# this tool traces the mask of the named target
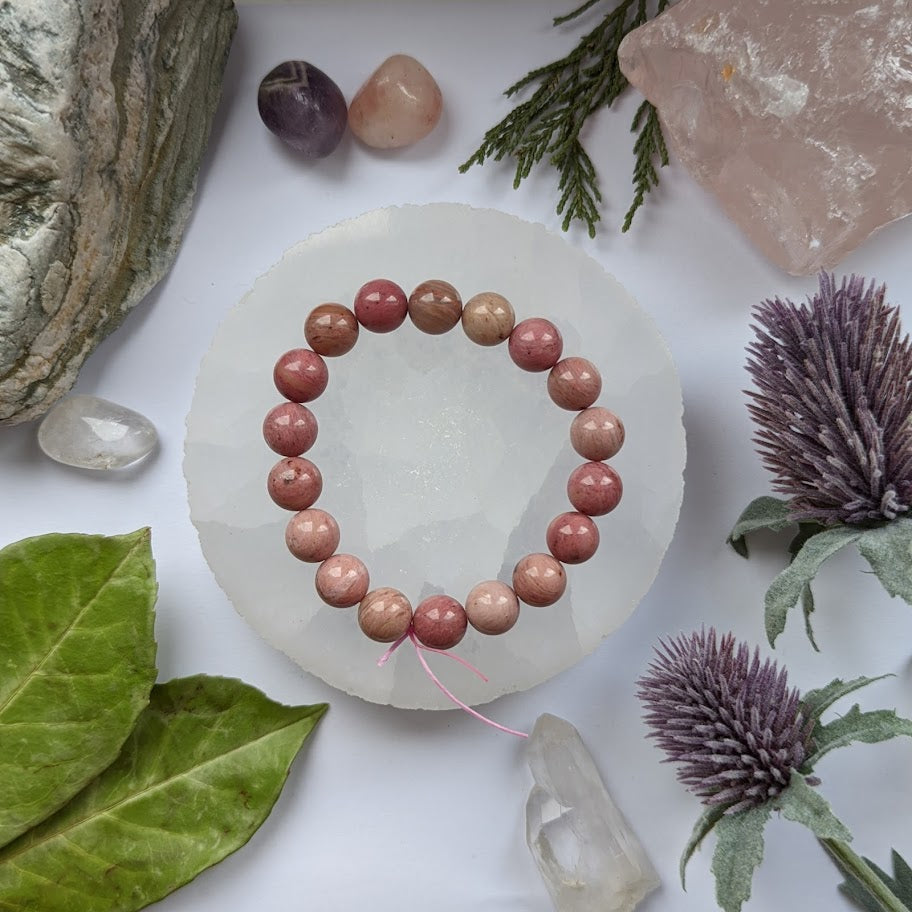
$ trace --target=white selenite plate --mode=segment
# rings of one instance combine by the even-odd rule
[[[425,676],[408,642],[381,668],[376,664],[386,647],[364,637],[357,624],[356,610],[324,606],[314,591],[315,566],[297,561],[284,546],[284,528],[291,514],[274,505],[264,488],[267,473],[278,457],[262,442],[261,425],[266,412],[281,400],[272,383],[272,367],[284,350],[304,346],[303,322],[312,307],[331,300],[350,306],[359,287],[371,278],[389,277],[407,291],[430,277],[452,282],[465,300],[480,291],[498,291],[513,303],[518,320],[538,315],[554,321],[564,336],[564,354],[585,356],[599,366],[604,381],[599,403],[619,413],[628,430],[625,446],[612,462],[624,481],[624,497],[615,512],[597,519],[602,545],[589,563],[569,567],[567,592],[555,607],[523,608],[515,628],[496,638],[470,630],[455,651],[489,676],[486,684],[446,657],[429,655],[434,670],[460,698],[473,705],[538,684],[577,662],[628,617],[651,585],[672,536],[682,498],[685,451],[680,384],[668,350],[650,318],[599,264],[544,228],[499,212],[449,203],[380,209],[322,231],[293,247],[228,314],[202,363],[187,426],[184,464],[191,512],[206,559],[236,609],[264,638],[310,672],[351,695],[404,708],[442,709],[453,706]],[[408,321],[396,332],[380,336],[363,330],[352,353],[328,361],[331,381],[325,394],[310,405],[319,422],[319,439],[308,454],[323,473],[324,489],[318,505],[337,517],[341,530],[340,549],[366,561],[372,585],[401,589],[415,605],[429,594],[444,592],[462,601],[475,583],[494,578],[509,582],[515,563],[527,552],[545,551],[545,530],[552,517],[567,509],[566,478],[582,460],[568,444],[572,414],[553,405],[546,391],[547,373],[526,373],[511,363],[506,344],[488,349],[471,343],[459,327],[442,336],[425,336]]]

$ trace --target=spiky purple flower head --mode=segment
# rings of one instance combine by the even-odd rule
[[[800,305],[778,298],[764,302],[754,309],[756,340],[748,345],[748,370],[756,385],[748,408],[759,428],[754,438],[766,466],[776,475],[775,489],[789,498],[791,516],[803,522],[862,524],[894,519],[912,506],[912,344],[901,333],[898,309],[884,304],[886,289],[855,275],[837,287],[833,275],[821,274],[819,292]]]
[[[655,659],[639,682],[638,695],[647,710],[646,721],[668,761],[681,764],[677,778],[708,805],[724,805],[726,815],[763,804],[780,793],[789,784],[791,771],[799,768],[808,755],[814,718],[804,718],[797,689],[788,689],[786,671],[767,660],[761,664],[758,649],[751,655],[747,644],[737,644],[730,633],[718,640],[713,628],[659,642]]]

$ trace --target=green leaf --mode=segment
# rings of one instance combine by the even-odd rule
[[[826,800],[808,784],[804,776],[793,769],[788,787],[783,790],[773,803],[775,808],[780,811],[786,818],[807,827],[820,839],[835,839],[847,842],[851,841],[851,835],[847,828],[836,818]]]
[[[802,588],[801,599],[802,612],[804,617],[806,634],[814,650],[818,652],[820,651],[814,635],[811,617],[815,609],[815,603],[812,589],[810,584],[807,584]]]
[[[132,912],[160,899],[246,843],[267,816],[283,787],[293,758],[326,709],[326,705],[288,707],[275,703],[253,688],[236,680],[195,676],[155,686],[150,702],[118,759],[65,808],[0,851],[0,910],[17,912]]]
[[[894,850],[890,853],[894,872],[892,877],[868,858],[861,859],[863,866],[852,865],[828,844],[823,843],[833,861],[847,879],[838,887],[841,892],[859,907],[867,912],[883,912],[884,906],[871,891],[870,884],[870,873],[863,868],[867,866],[905,908],[912,912],[912,870],[902,857]]]
[[[788,611],[792,609],[801,597],[804,590],[814,578],[825,560],[847,545],[859,539],[864,531],[846,526],[835,526],[808,538],[788,567],[777,576],[767,591],[765,598],[766,618],[766,629],[770,644],[774,646],[776,638],[784,631]]]
[[[880,710],[861,712],[858,704],[854,704],[845,715],[825,725],[815,727],[812,736],[816,750],[805,763],[805,767],[811,768],[826,754],[835,749],[846,746],[853,742],[876,743],[900,736],[912,736],[912,720],[897,716],[894,710]]]
[[[789,516],[789,505],[788,501],[768,496],[762,496],[752,501],[740,515],[726,542],[742,556],[747,558],[749,554],[746,538],[747,534],[762,529],[768,529],[772,531],[780,531],[795,523]]]
[[[890,675],[883,675],[873,678],[863,676],[847,681],[843,681],[839,678],[835,679],[823,687],[806,692],[801,699],[802,708],[806,716],[819,719],[822,713],[841,698],[874,682],[890,677]]]
[[[0,550],[0,845],[5,844],[59,808],[116,758],[147,701],[156,676],[153,630],[156,587],[148,528],[118,537],[52,534],[25,540]]]
[[[899,596],[908,603],[912,605],[912,519],[903,518],[895,520],[886,525],[865,531],[858,542],[858,550],[868,562],[890,596]]]
[[[679,865],[679,871],[682,888],[686,890],[685,875],[686,866],[690,859],[705,837],[722,817],[725,811],[725,805],[711,805],[706,807],[695,825],[682,854]]]
[[[716,898],[720,908],[727,912],[738,912],[751,895],[751,884],[754,870],[762,862],[764,845],[763,831],[772,810],[772,804],[768,802],[750,810],[723,816],[714,827],[717,839],[711,868],[716,880]]]

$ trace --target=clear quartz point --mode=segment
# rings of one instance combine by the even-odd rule
[[[527,841],[558,912],[632,912],[641,900],[659,885],[659,879],[637,838],[609,795],[592,758],[574,727],[566,721],[548,713],[538,718],[528,742],[527,759],[535,782],[526,804],[526,825]]]

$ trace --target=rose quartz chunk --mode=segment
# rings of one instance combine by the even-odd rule
[[[299,457],[290,457],[281,460],[270,470],[267,480],[267,489],[270,496],[277,505],[285,509],[297,511],[306,509],[314,504],[322,492],[322,477],[318,468],[310,460]]]
[[[312,350],[325,357],[337,357],[345,354],[353,348],[359,336],[359,325],[354,313],[349,309],[337,303],[324,303],[314,308],[306,319],[304,327],[305,337]]]
[[[525,371],[540,372],[552,368],[560,358],[563,346],[562,336],[556,326],[549,321],[541,318],[531,318],[518,323],[510,335],[508,346],[510,355],[515,364]]]
[[[396,330],[404,321],[408,312],[408,300],[405,293],[400,286],[386,279],[375,279],[362,286],[355,297],[354,310],[357,319],[364,328],[377,333],[386,333]]]
[[[266,442],[271,449],[283,456],[298,456],[310,449],[316,439],[318,430],[317,421],[312,412],[306,407],[297,403],[287,402],[274,407],[266,416],[263,425],[263,435]]]
[[[369,574],[366,566],[360,559],[350,554],[340,553],[327,558],[318,568],[315,578],[315,585],[317,593],[326,604],[338,608],[347,608],[359,603],[366,595],[369,585]]]
[[[279,358],[274,368],[273,377],[276,388],[286,399],[300,403],[309,402],[319,397],[324,391],[328,383],[328,370],[326,364],[320,355],[308,349],[299,348],[288,351]]]
[[[600,407],[593,407],[587,409],[575,417],[571,425],[570,436],[572,447],[583,457],[592,461],[599,461],[613,457],[622,447],[625,437],[625,428],[619,417],[607,409]]]
[[[504,633],[514,627],[519,615],[519,602],[515,593],[510,587],[499,581],[485,581],[473,587],[466,600],[465,609],[468,620],[476,630],[484,634],[495,635]]]
[[[381,149],[397,148],[410,145],[425,137],[438,124],[442,111],[442,94],[435,80],[422,64],[410,56],[397,54],[384,61],[362,86],[351,101],[348,114],[349,126],[356,137],[370,147]]]
[[[533,607],[544,607],[552,605],[560,599],[566,589],[566,574],[561,563],[550,554],[534,553],[524,557],[517,563],[513,573],[513,589],[520,600]]]
[[[495,292],[483,292],[474,296],[465,304],[462,315],[462,323],[465,334],[475,343],[484,346],[494,346],[508,339],[514,327],[515,321],[514,309],[508,300]]]
[[[585,514],[577,512],[567,512],[558,516],[549,524],[546,535],[547,545],[553,556],[563,563],[576,564],[584,562],[594,556],[599,544],[599,532],[592,520]]]
[[[580,357],[570,357],[560,361],[552,368],[547,381],[548,392],[551,398],[559,407],[573,411],[584,409],[592,405],[600,395],[602,384],[600,373],[592,362]]]
[[[623,491],[622,479],[613,468],[601,462],[586,462],[572,472],[568,480],[567,491],[570,501],[577,511],[590,516],[600,516],[611,512],[620,502]]]
[[[439,280],[428,280],[417,286],[409,297],[408,306],[409,316],[416,327],[423,332],[434,335],[446,333],[459,323],[462,313],[462,302],[458,291],[449,283]]]
[[[373,590],[367,593],[360,603],[358,613],[358,622],[361,629],[370,639],[384,643],[393,642],[406,634],[412,624],[412,607],[405,595],[396,589],[386,587]]]
[[[467,629],[467,616],[462,604],[447,595],[434,595],[423,600],[416,609],[412,624],[415,634],[421,643],[434,649],[450,649],[461,641]]]
[[[293,516],[286,527],[286,543],[289,550],[299,560],[314,563],[323,562],[332,555],[338,546],[340,537],[339,528],[334,518],[328,512],[318,509],[306,509]]]

